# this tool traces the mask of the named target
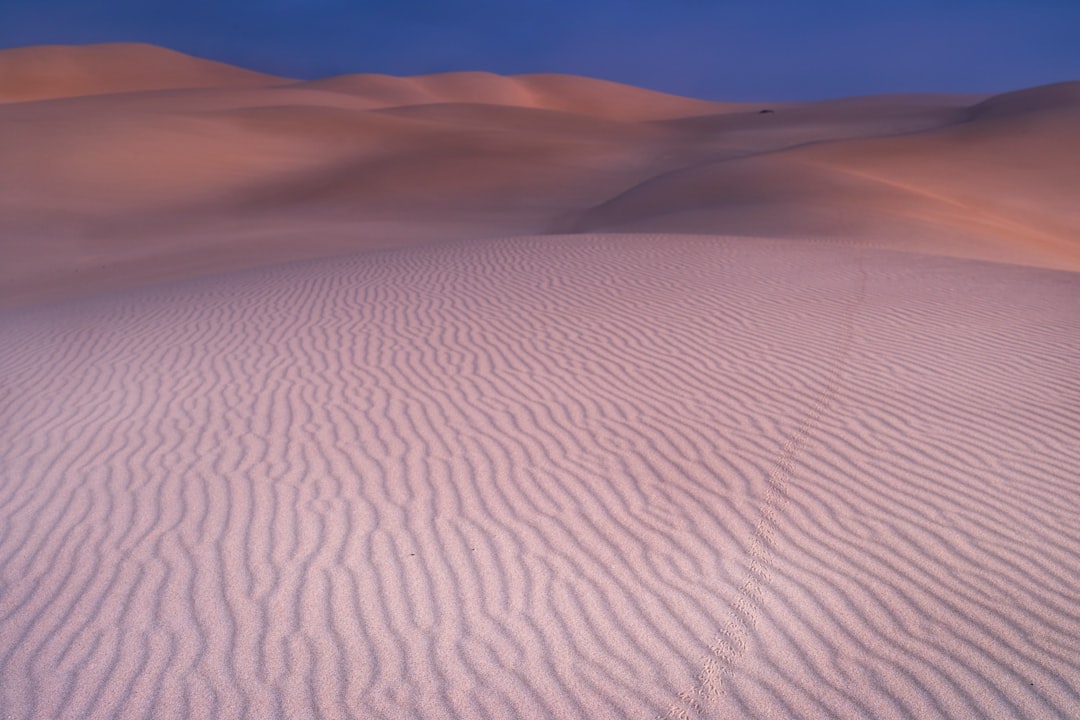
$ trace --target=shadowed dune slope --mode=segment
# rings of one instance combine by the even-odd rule
[[[1063,109],[1069,109],[1074,113],[1080,110],[1080,82],[1064,82],[1001,94],[988,98],[972,107],[972,116],[977,117],[1014,117],[1018,116],[1032,118],[1047,113],[1056,114]]]
[[[0,103],[21,102],[54,98],[175,88],[208,87],[227,87],[280,84],[287,80],[141,43],[108,43],[82,46],[40,46],[0,50]]]
[[[611,235],[446,243],[239,273],[0,313],[0,705],[6,720],[233,718],[753,718],[836,719],[1067,718],[1080,706],[1080,530],[1079,334],[1080,293],[1074,273],[884,251],[745,238]]]
[[[713,103],[566,75],[501,76],[474,72],[407,78],[361,75],[288,83],[148,46],[109,45],[79,48],[45,47],[1,52],[9,77],[33,78],[33,67],[79,67],[71,86],[145,91],[0,104],[0,236],[6,260],[0,268],[0,306],[288,261],[455,238],[603,231],[645,231],[797,237],[1068,269],[1080,269],[1080,142],[1075,82],[992,97],[933,95],[882,96],[767,106]],[[54,94],[48,81],[26,86]]]
[[[142,104],[128,101],[119,113],[106,100],[82,99],[22,105],[0,118],[0,201],[0,229],[11,259],[0,272],[6,298],[82,283],[85,289],[184,276],[210,266],[221,270],[359,250],[391,244],[480,235],[526,234],[549,231],[558,219],[587,208],[648,177],[671,134],[663,129],[546,110],[470,104],[429,105],[385,111],[368,111],[322,103],[322,94],[309,92],[310,97],[291,95],[289,104],[224,107],[200,94],[213,109],[159,112],[155,99]],[[56,112],[66,105],[77,106],[79,112]],[[252,233],[264,235],[264,242],[249,241]]]

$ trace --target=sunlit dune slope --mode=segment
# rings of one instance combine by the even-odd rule
[[[648,180],[582,215],[574,229],[655,229],[695,231],[712,226],[739,233],[848,237],[899,248],[1060,267],[1080,268],[1080,152],[1080,82],[1001,95],[960,110],[954,107],[928,108],[885,117],[898,130],[874,136],[876,120],[860,125],[855,104],[828,123],[823,115],[816,124],[800,122],[793,130],[801,142],[773,149],[759,144],[752,152],[739,152],[763,138],[725,118],[716,156]],[[730,135],[749,134],[741,149]],[[805,114],[808,109],[800,108],[775,114]],[[846,123],[853,140],[840,136]],[[803,134],[807,125],[822,139]]]
[[[0,93],[8,102],[0,106],[0,225],[7,261],[0,271],[0,304],[381,247],[482,236],[630,230],[811,238],[1070,269],[1080,267],[1080,221],[1071,198],[1080,196],[1077,84],[1065,84],[990,97],[947,95],[878,96],[793,104],[717,103],[678,97],[604,81],[561,75],[501,76],[473,71],[407,78],[357,74],[307,82],[287,81],[141,44],[0,50]]]
[[[213,61],[193,57],[160,47],[138,43],[108,43],[82,46],[37,46],[0,51],[0,103],[21,102],[53,98],[174,88],[221,87],[279,84],[286,80]]]

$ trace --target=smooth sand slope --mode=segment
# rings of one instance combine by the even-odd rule
[[[0,230],[6,261],[0,269],[0,305],[10,305],[246,267],[388,247],[478,237],[600,231],[713,233],[818,239],[1067,269],[1080,269],[1080,134],[1080,83],[1069,83],[994,97],[902,95],[767,106],[705,102],[584,78],[555,75],[501,76],[473,71],[411,78],[359,74],[301,83],[265,76],[142,44],[0,50],[0,177]]]
[[[0,512],[0,702],[5,718],[868,718],[1069,718],[1080,708],[1080,415],[1080,287],[1073,273],[879,251],[743,238],[614,235],[450,243],[229,275],[0,314],[2,389]]]
[[[1069,83],[989,97],[913,95],[754,106],[696,101],[579,77],[458,73],[414,78],[356,75],[306,82],[270,77],[142,45],[0,50],[0,719],[285,718],[610,718],[1026,718],[1080,718],[1080,195],[1080,83]]]
[[[1080,240],[1080,133],[1080,83],[1070,83],[1002,95],[964,109],[906,107],[896,126],[905,129],[890,136],[811,144],[768,155],[705,162],[651,179],[585,214],[584,227],[694,229],[713,225],[735,231],[757,233],[763,228],[761,216],[768,213],[771,233],[792,236],[802,230],[819,235],[868,235],[891,247],[1017,262],[1034,262],[1076,269]],[[834,105],[828,114],[835,123],[842,114]],[[729,142],[721,125],[719,135]]]
[[[68,97],[180,88],[233,87],[280,84],[288,80],[186,55],[156,46],[134,43],[108,43],[88,46],[40,46],[0,50],[0,104]]]

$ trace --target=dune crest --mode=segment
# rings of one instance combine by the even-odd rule
[[[1080,81],[1058,83],[996,95],[972,106],[972,116],[978,118],[1018,116],[1031,116],[1046,113],[1075,112],[1080,110]]]
[[[633,122],[674,118],[744,110],[757,106],[746,103],[721,103],[677,96],[598,79],[558,74],[532,74],[504,76],[486,72],[453,72],[413,77],[398,77],[382,75],[348,75],[302,83],[300,87],[348,93],[364,98],[373,108],[442,103],[476,103],[561,111],[612,120]]]
[[[105,43],[82,46],[39,46],[0,50],[0,103],[8,103],[91,95],[182,88],[233,87],[280,84],[287,80],[143,43]]]

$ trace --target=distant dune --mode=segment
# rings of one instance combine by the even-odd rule
[[[458,237],[609,231],[711,233],[812,238],[1059,268],[1080,268],[1080,136],[1076,134],[1078,84],[1070,83],[992,97],[924,95],[880,96],[795,104],[742,104],[699,101],[582,77],[465,72],[409,78],[351,75],[306,82],[288,81],[140,44],[0,50],[0,198],[0,230],[7,239],[8,261],[0,272],[0,305],[263,264]]]
[[[284,83],[285,79],[246,70],[218,62],[196,58],[163,48],[139,43],[110,43],[90,46],[40,46],[0,50],[0,103],[21,102],[67,97],[179,88],[235,87]]]
[[[1080,699],[1080,82],[995,95],[893,95],[799,103],[716,104],[581,77],[463,72],[412,78],[354,75],[304,82],[267,76],[142,44],[0,51],[0,720],[572,719],[591,720],[1077,718]]]

